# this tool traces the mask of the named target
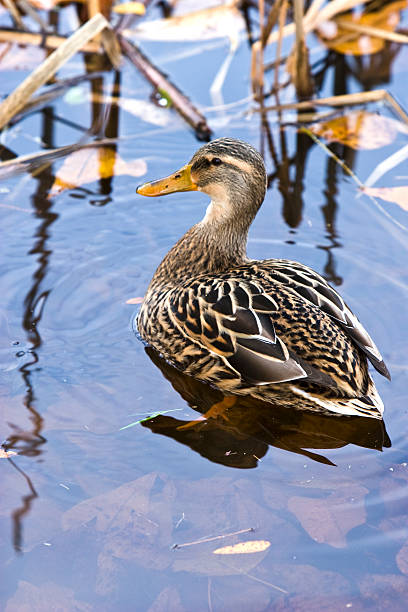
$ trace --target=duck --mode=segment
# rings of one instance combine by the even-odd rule
[[[142,184],[135,190],[139,195],[153,197],[187,191],[201,191],[209,196],[210,201],[203,218],[186,232],[164,257],[153,276],[132,327],[143,342],[174,368],[221,391],[227,400],[247,394],[272,405],[278,403],[284,407],[335,415],[359,416],[382,419],[384,406],[368,368],[368,361],[382,375],[390,380],[390,374],[378,349],[368,333],[337,291],[319,274],[305,264],[283,259],[252,260],[247,255],[247,239],[251,224],[264,200],[267,187],[267,176],[263,158],[252,145],[234,138],[222,137],[207,143],[197,150],[187,164],[167,177]]]

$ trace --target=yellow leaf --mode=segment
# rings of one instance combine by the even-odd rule
[[[128,14],[145,15],[145,9],[144,5],[140,2],[132,1],[128,1],[130,2],[125,2],[115,6],[113,9],[114,12],[120,14]]]
[[[381,198],[382,199],[389,202],[392,202],[400,206],[403,210],[408,211],[408,186],[400,186],[398,187],[381,187],[377,188],[369,187],[365,187],[361,190],[368,195]]]
[[[7,451],[3,449],[0,449],[0,458],[8,458],[12,456],[16,455],[18,454],[14,451]]]
[[[147,168],[145,160],[138,159],[127,162],[120,157],[112,147],[88,147],[75,152],[68,156],[59,170],[56,175],[55,180],[48,197],[53,197],[58,194],[67,189],[72,189],[81,185],[103,179],[118,175],[127,175],[138,177],[146,173]]]
[[[313,133],[325,139],[329,142],[339,142],[355,149],[375,149],[389,144],[395,139],[397,131],[402,131],[398,121],[372,113],[365,111],[352,111],[346,115],[324,122],[313,124],[310,128]]]
[[[242,554],[249,554],[266,551],[270,547],[271,543],[265,540],[254,540],[252,541],[242,542],[235,545],[227,546],[214,550],[213,554],[227,555]]]
[[[386,41],[382,38],[368,35],[360,32],[352,32],[341,24],[357,24],[361,26],[366,26],[379,28],[390,32],[394,32],[400,21],[400,15],[399,11],[406,8],[406,0],[398,0],[385,6],[378,11],[365,13],[360,16],[353,14],[340,15],[334,18],[330,24],[334,23],[336,26],[336,32],[334,36],[330,36],[330,32],[326,28],[324,23],[319,29],[320,38],[325,45],[331,49],[343,54],[362,55],[368,55],[376,53],[383,49]]]

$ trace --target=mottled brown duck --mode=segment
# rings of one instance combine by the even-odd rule
[[[189,163],[171,176],[139,186],[136,192],[149,197],[181,191],[198,190],[208,194],[211,200],[203,219],[189,230],[167,254],[155,272],[134,325],[143,339],[171,364],[185,373],[216,387],[228,395],[249,395],[276,403],[278,394],[282,405],[324,412],[382,418],[383,404],[368,370],[368,359],[378,372],[389,378],[389,372],[374,342],[337,292],[317,273],[303,264],[281,259],[252,260],[247,257],[246,246],[249,227],[262,203],[266,192],[266,172],[262,157],[250,144],[231,138],[220,138],[205,145],[196,152]]]

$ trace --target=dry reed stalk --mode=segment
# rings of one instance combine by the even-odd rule
[[[275,62],[276,64],[274,76],[274,87],[277,102],[279,105],[279,100],[278,95],[280,83],[279,82],[279,68],[281,57],[283,36],[282,35],[284,25],[286,20],[288,5],[288,0],[284,0],[280,4],[278,28],[279,28],[279,37],[277,43],[276,57]]]
[[[408,124],[408,115],[387,90],[378,90],[354,93],[341,95],[286,104],[266,107],[264,111],[275,111],[279,112],[287,110],[301,110],[312,109],[317,106],[332,106],[336,107],[358,105],[373,102],[384,101],[388,103],[398,115],[402,121]]]
[[[287,71],[292,77],[296,90],[298,98],[303,99],[311,97],[314,89],[309,63],[309,54],[305,39],[303,7],[303,0],[294,0],[295,35],[296,35],[295,43],[287,63]]]
[[[106,19],[100,13],[86,23],[72,35],[26,78],[0,105],[0,130],[9,122],[12,117],[20,111],[29,100],[34,92],[48,81],[78,50],[94,36],[106,27],[110,27]]]
[[[24,28],[24,25],[19,12],[13,0],[3,0],[5,6],[11,14],[12,18],[16,25],[20,28]]]
[[[309,33],[324,21],[328,21],[336,15],[368,2],[370,0],[333,0],[320,11],[319,8],[321,4],[320,0],[316,0],[305,15],[303,21],[303,25],[305,34]],[[295,33],[295,23],[293,22],[284,27],[281,34],[276,31],[272,32],[268,39],[268,44],[270,44],[277,41],[280,35],[284,37],[291,35]]]
[[[66,37],[55,35],[45,35],[27,32],[17,32],[10,30],[0,30],[0,42],[8,42],[20,45],[31,45],[40,47],[41,46],[51,49],[57,49],[68,40]],[[101,47],[92,41],[84,44],[81,47],[78,51],[93,53],[101,52]]]
[[[45,32],[49,30],[48,24],[42,19],[37,10],[32,7],[30,3],[26,0],[17,0],[18,5],[23,11],[26,14],[38,24],[41,30]]]

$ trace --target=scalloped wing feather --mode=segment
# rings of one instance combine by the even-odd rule
[[[234,371],[245,383],[253,385],[264,385],[303,379],[327,388],[338,389],[337,385],[329,375],[319,370],[288,349],[286,345],[276,334],[272,318],[278,307],[272,297],[264,293],[257,283],[234,280],[207,281],[183,289],[169,297],[168,310],[173,322],[181,332],[200,345],[222,358],[226,366]]]
[[[337,321],[352,340],[361,348],[377,371],[389,379],[390,374],[377,347],[361,323],[348,307],[340,295],[318,274],[314,270],[296,262],[293,262],[274,260],[268,268],[271,279],[284,285],[308,301],[317,306],[324,312]]]

